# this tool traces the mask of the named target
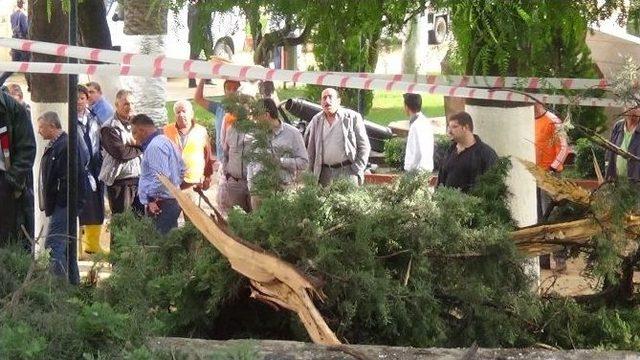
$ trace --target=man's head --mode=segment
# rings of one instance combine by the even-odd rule
[[[640,108],[636,107],[630,107],[632,108],[628,108],[623,114],[624,118],[628,120],[638,121],[640,118]]]
[[[406,93],[403,95],[404,101],[405,112],[408,114],[413,114],[417,113],[421,111],[422,104],[422,100],[421,95],[418,94]]]
[[[447,127],[448,135],[452,140],[458,143],[463,139],[473,134],[473,122],[471,117],[467,112],[462,111],[453,115],[449,118]]]
[[[275,86],[273,82],[274,81],[262,81],[258,86],[260,95],[264,98],[271,98],[275,91]]]
[[[62,131],[61,124],[59,117],[57,113],[52,111],[44,112],[37,120],[38,126],[38,132],[45,140],[49,140],[53,139]]]
[[[18,8],[22,9],[24,6],[24,0],[17,0],[16,4]]]
[[[122,89],[116,93],[115,110],[118,118],[125,121],[129,120],[133,113],[133,95],[131,91]]]
[[[542,102],[535,102],[534,105],[534,114],[535,118],[537,118],[545,114],[547,110]]]
[[[97,82],[87,82],[86,87],[88,90],[88,96],[89,104],[92,105],[99,101],[102,95],[101,87],[100,86]]]
[[[87,87],[83,85],[79,84],[77,86],[77,110],[78,112],[82,112],[87,108],[89,95]]]
[[[225,80],[225,81],[223,85],[224,93],[225,95],[229,95],[234,93],[237,92],[237,91],[241,84],[239,81],[231,80]]]
[[[278,121],[279,117],[278,116],[278,111],[277,107],[275,103],[272,99],[266,98],[268,99],[261,99],[260,102],[264,110],[265,111],[264,116],[261,117],[261,120],[272,121]]]
[[[133,116],[131,120],[132,128],[132,134],[137,144],[141,144],[152,134],[157,130],[153,121],[150,117],[145,114],[138,114]]]
[[[7,86],[7,91],[9,95],[19,103],[23,103],[23,92],[20,86],[21,85],[19,85],[15,83],[12,83]]]
[[[340,107],[340,98],[337,91],[332,88],[328,88],[323,90],[321,94],[321,105],[325,115],[333,115]]]
[[[184,100],[179,100],[174,104],[173,109],[175,116],[176,120],[176,124],[179,129],[190,128],[193,126],[194,120],[194,111],[191,102]]]

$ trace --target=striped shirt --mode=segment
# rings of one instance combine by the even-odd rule
[[[141,166],[141,172],[139,180],[138,193],[141,203],[145,205],[159,199],[169,199],[174,198],[156,176],[160,174],[167,176],[173,185],[179,187],[182,182],[184,171],[184,164],[178,151],[170,140],[159,132],[156,132],[147,139],[142,145],[144,155]]]

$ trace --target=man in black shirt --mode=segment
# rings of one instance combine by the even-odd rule
[[[461,191],[466,192],[474,185],[477,177],[487,171],[490,167],[494,165],[498,158],[496,152],[488,145],[482,142],[478,136],[473,134],[473,122],[471,116],[465,112],[459,112],[450,117],[448,121],[448,135],[454,141],[445,158],[442,164],[438,176],[438,186],[446,186],[459,188]]]

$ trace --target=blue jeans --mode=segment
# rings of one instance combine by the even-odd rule
[[[67,217],[67,207],[56,206],[53,213],[50,217],[47,235],[45,243],[45,248],[50,250],[51,254],[50,265],[50,272],[55,275],[66,278],[72,284],[76,285],[80,282],[78,263],[75,255],[77,251],[77,238],[69,239],[67,235],[68,230]],[[67,250],[67,243],[68,245],[68,253]]]
[[[166,234],[172,229],[177,227],[178,223],[177,221],[181,211],[181,209],[176,199],[162,199],[158,204],[161,211],[158,215],[150,215],[147,210],[147,215],[152,218],[154,224],[157,230],[162,234]]]

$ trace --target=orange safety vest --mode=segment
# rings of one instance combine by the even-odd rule
[[[181,139],[179,131],[174,123],[166,125],[163,129],[164,135],[168,137],[177,147],[181,151],[182,157],[185,167],[184,181],[187,183],[196,184],[201,182],[203,177],[206,163],[206,149],[209,139],[206,128],[198,124],[194,124],[192,128],[189,132],[184,146],[182,146]]]
[[[548,111],[541,116],[535,119],[535,136],[536,162],[538,166],[543,167],[546,171],[552,168],[558,171],[562,171],[564,162],[568,154],[568,146],[566,134],[564,133],[562,121],[555,115]]]

